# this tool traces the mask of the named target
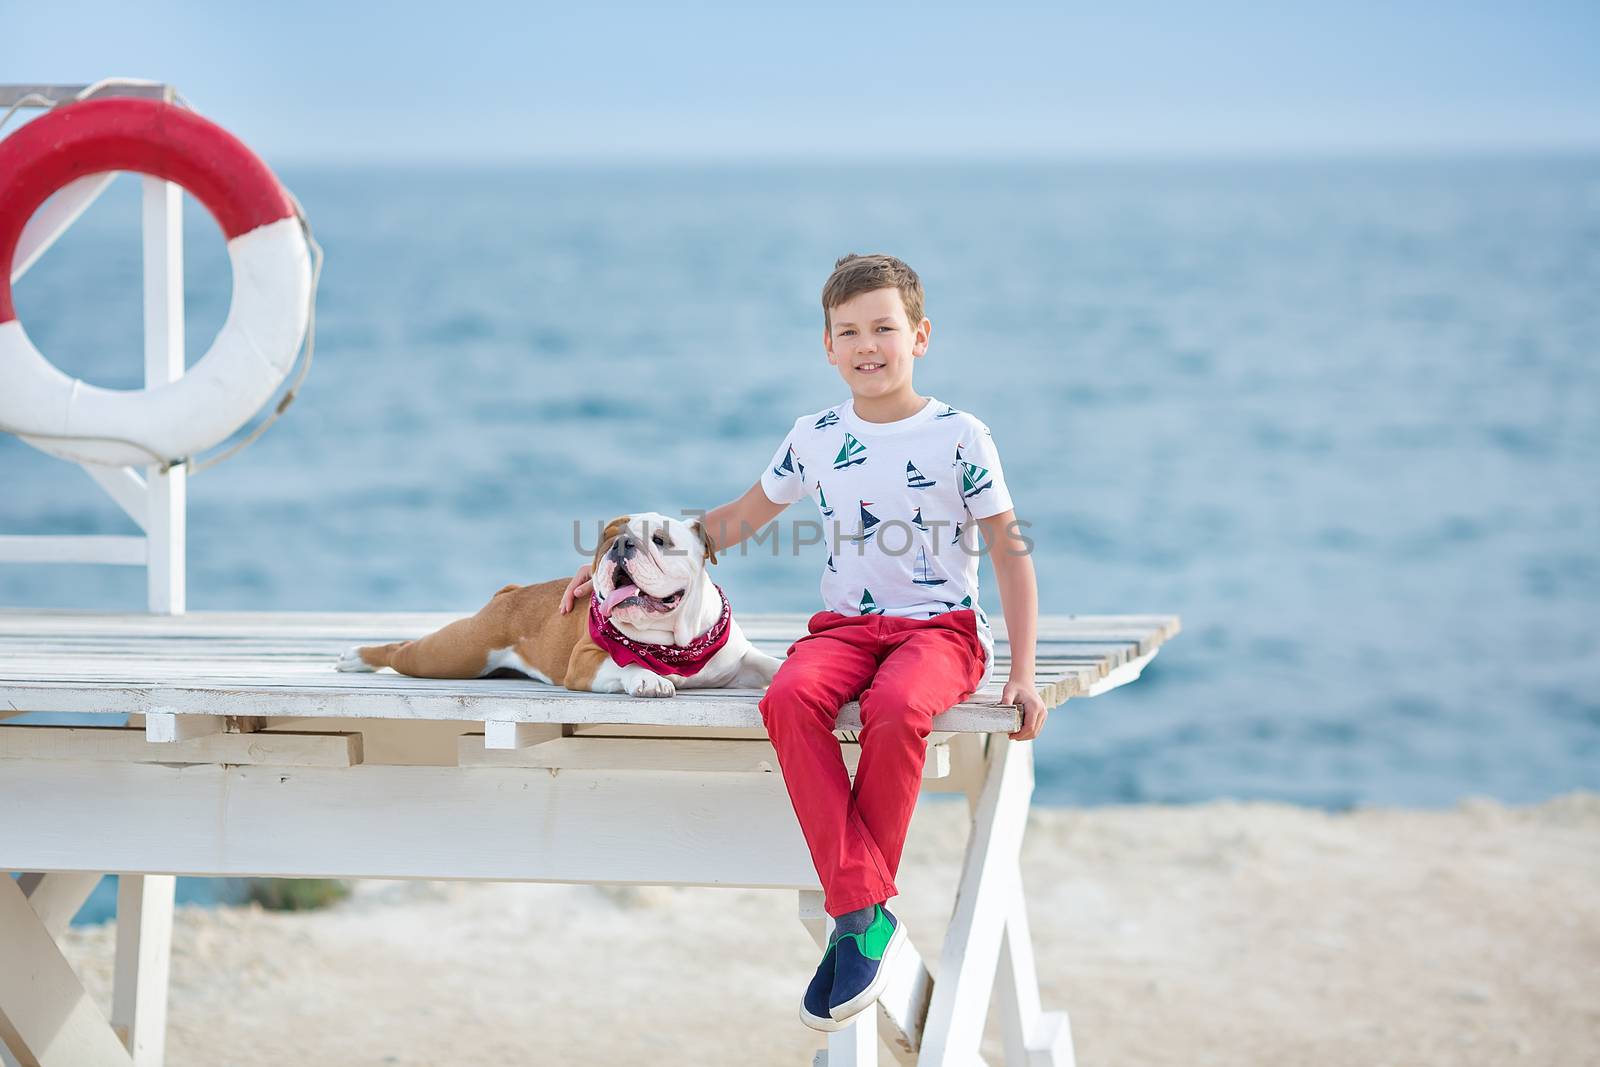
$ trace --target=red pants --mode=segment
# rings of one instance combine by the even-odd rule
[[[817,612],[808,622],[808,634],[794,643],[759,706],[778,758],[785,783],[824,890],[826,911],[834,917],[897,896],[894,880],[921,782],[932,718],[972,694],[982,676],[986,662],[972,610],[958,610],[927,619]],[[840,706],[858,698],[861,706],[860,757],[853,790],[834,729]]]

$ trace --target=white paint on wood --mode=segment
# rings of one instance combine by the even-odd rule
[[[1001,933],[1006,920],[1005,907],[1011,900],[1028,804],[1033,789],[1032,742],[994,737],[988,746],[986,779],[978,802],[951,921],[946,937],[923,1038],[921,1062],[941,1066],[969,1063],[978,1053],[996,971]]]
[[[170,743],[190,741],[199,738],[222,733],[226,727],[224,717],[219,715],[180,714],[164,710],[151,710],[146,712],[145,728],[148,741],[154,743]]]
[[[18,883],[33,910],[52,937],[57,937],[65,930],[99,882],[102,876],[96,872],[29,872],[21,875]]]
[[[458,763],[464,767],[536,767],[552,769],[599,769],[703,773],[782,773],[774,748],[769,741],[724,739],[593,737],[555,737],[532,747],[512,750],[507,745],[498,749],[484,745],[484,735],[464,734],[459,738]],[[930,747],[924,766],[923,779],[944,777],[949,771],[949,749],[943,744]],[[849,775],[854,776],[861,755],[859,743],[843,743],[840,748]]]
[[[1157,650],[1153,649],[1139,657],[1117,667],[1087,689],[1085,696],[1095,696],[1135,681],[1139,678],[1144,668],[1157,654]]]
[[[163,1063],[175,882],[171,875],[122,875],[118,884],[116,967],[113,994],[112,1028],[123,1037],[135,1067],[159,1067]]]
[[[557,724],[540,724],[501,720],[486,720],[484,735],[462,735],[478,737],[479,747],[494,750],[521,750],[553,740],[561,736],[561,727]]]
[[[348,767],[362,762],[362,735],[358,733],[215,733],[184,740],[154,744],[147,740],[147,727],[63,727],[36,725],[0,726],[0,759],[83,760],[108,760],[170,763],[219,763],[264,765]]]
[[[48,1067],[131,1067],[131,1058],[33,910],[14,879],[0,876],[0,945],[5,946],[5,965],[0,967],[0,1029],[17,1047],[18,1059]]]
[[[177,382],[185,373],[185,338],[181,186],[147,175],[142,179],[143,266],[145,383],[147,390]],[[163,473],[157,465],[145,467],[147,491],[145,528],[151,540],[147,573],[147,598],[150,612],[162,615],[182,614],[186,609],[186,521],[187,469],[180,466]]]
[[[15,563],[78,563],[143,566],[147,561],[146,537],[117,535],[2,535],[0,539],[0,562]]]
[[[8,762],[0,779],[0,811],[28,810],[29,818],[9,823],[0,839],[0,869],[166,873],[201,876],[364,877],[726,886],[791,889],[817,888],[817,878],[782,780],[777,775],[689,775],[666,773],[364,765],[348,768],[300,768],[20,760]]]
[[[849,1026],[827,1035],[827,1057],[825,1062],[831,1067],[874,1067],[877,1063],[877,1036],[874,1022],[877,1012],[873,1007],[858,1014]]]

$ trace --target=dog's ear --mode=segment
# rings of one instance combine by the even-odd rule
[[[704,547],[705,559],[708,564],[715,564],[717,560],[715,549],[704,523],[703,519],[698,519],[691,525]]]
[[[593,565],[597,568],[600,560],[608,550],[617,537],[625,531],[632,515],[623,515],[612,519],[606,524],[600,538],[594,557]]]

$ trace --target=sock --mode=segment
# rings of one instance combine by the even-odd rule
[[[835,927],[830,942],[846,934],[861,934],[866,930],[876,915],[876,905],[867,905],[866,907],[835,917]]]

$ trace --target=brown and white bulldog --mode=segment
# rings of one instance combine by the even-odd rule
[[[765,688],[781,662],[755,649],[743,634],[706,568],[716,557],[701,522],[690,524],[654,512],[615,518],[605,528],[594,558],[593,595],[577,599],[569,615],[558,612],[567,577],[534,585],[505,585],[480,612],[419,639],[378,646],[350,647],[337,662],[338,671],[372,672],[386,666],[411,677],[476,678],[509,668],[541,681],[580,691],[626,693],[641,697],[672,696],[678,688]]]

